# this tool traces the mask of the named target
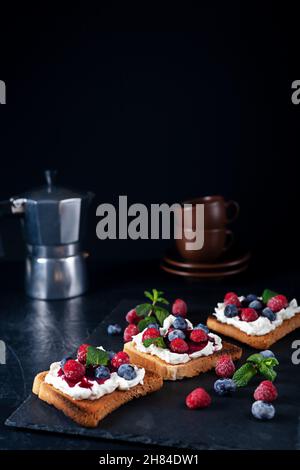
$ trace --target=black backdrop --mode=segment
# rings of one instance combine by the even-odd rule
[[[55,15],[47,11],[37,11],[33,14],[17,12],[1,18],[1,49],[0,78],[7,84],[7,105],[0,107],[0,150],[1,154],[0,195],[1,200],[41,183],[43,170],[48,167],[57,168],[61,184],[94,191],[96,195],[90,218],[89,241],[94,257],[128,259],[159,256],[167,245],[160,241],[97,241],[95,233],[96,222],[95,207],[102,202],[117,202],[118,195],[127,194],[130,203],[172,202],[200,195],[219,193],[239,201],[242,215],[234,228],[240,238],[254,250],[264,262],[284,265],[288,262],[294,263],[300,253],[297,230],[298,208],[297,139],[300,110],[291,103],[291,82],[297,79],[297,13],[289,6],[277,8],[269,1],[246,8],[241,2],[206,7],[164,12],[160,9],[149,10],[101,9],[94,13],[75,9]],[[0,229],[7,256],[17,256],[20,246],[15,221],[0,220]]]

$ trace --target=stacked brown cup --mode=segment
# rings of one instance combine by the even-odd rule
[[[184,202],[181,207],[180,219],[182,224],[182,237],[176,240],[177,249],[182,258],[199,262],[214,262],[232,246],[234,239],[232,231],[227,228],[227,225],[232,222],[238,217],[239,211],[239,206],[237,202],[232,200],[226,201],[222,195],[212,195],[199,198]],[[203,230],[203,226],[197,228],[196,221],[196,204],[203,204],[204,208],[204,243],[202,248],[198,250],[188,250],[186,244],[196,239],[197,235],[196,230]],[[192,233],[196,233],[193,239]]]

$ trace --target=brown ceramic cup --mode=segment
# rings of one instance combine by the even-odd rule
[[[179,213],[177,213],[177,221],[180,220],[185,224],[186,228],[190,228],[195,229],[196,225],[196,204],[204,204],[204,229],[206,230],[223,228],[229,223],[233,222],[239,216],[239,204],[233,200],[226,201],[221,195],[214,195],[212,196],[207,196],[185,201],[182,205]],[[189,207],[184,207],[184,204],[189,204]],[[188,214],[190,218],[187,218]]]
[[[194,242],[195,238],[193,239],[186,238],[185,232],[191,232],[191,229],[185,229],[182,234],[182,238],[176,240],[176,246],[179,253],[183,258],[196,261],[211,262],[216,260],[222,254],[230,248],[233,242],[233,235],[232,231],[224,228],[220,229],[204,230],[204,243],[202,248],[198,250],[186,250],[186,243]]]

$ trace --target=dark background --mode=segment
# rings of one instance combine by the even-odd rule
[[[291,82],[297,79],[297,12],[288,6],[279,8],[271,2],[256,3],[249,8],[235,1],[225,5],[221,3],[197,8],[164,11],[160,9],[131,11],[126,8],[100,9],[89,13],[75,8],[55,15],[45,10],[23,13],[19,11],[1,19],[0,76],[7,84],[7,105],[0,108],[0,149],[1,155],[0,200],[42,183],[44,169],[48,167],[59,169],[58,181],[65,185],[94,191],[96,195],[90,216],[89,241],[93,259],[123,260],[159,257],[168,243],[160,241],[99,241],[96,237],[96,206],[103,202],[117,203],[119,195],[126,194],[130,203],[173,202],[196,196],[218,193],[240,201],[241,215],[234,228],[240,240],[254,251],[257,259],[283,269],[288,264],[294,265],[300,254],[297,229],[298,207],[298,150],[297,139],[300,110],[291,103]],[[0,220],[3,251],[8,258],[21,257],[21,244],[17,220]]]

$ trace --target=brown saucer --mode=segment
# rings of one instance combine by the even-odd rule
[[[217,271],[203,271],[199,270],[199,271],[193,269],[191,270],[187,270],[179,269],[168,264],[163,261],[160,266],[162,270],[170,274],[171,274],[190,279],[221,279],[225,277],[233,276],[241,273],[245,271],[248,267],[248,263],[245,263],[236,268],[232,269]]]
[[[163,263],[170,266],[170,267],[181,268],[188,270],[202,270],[212,271],[227,270],[230,268],[235,268],[237,269],[244,264],[248,262],[251,256],[250,252],[235,249],[229,251],[216,261],[209,263],[208,262],[204,263],[184,259],[177,253],[176,249],[172,249],[167,252],[163,259]]]

